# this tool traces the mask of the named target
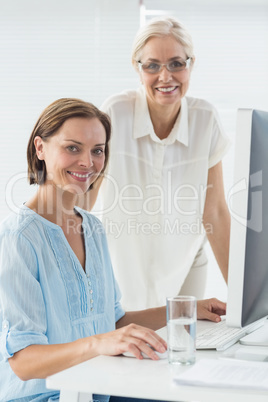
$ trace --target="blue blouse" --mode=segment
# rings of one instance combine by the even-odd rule
[[[82,225],[85,241],[86,265],[85,272],[69,244],[61,228],[57,225],[48,221],[25,206],[22,206],[18,214],[14,214],[5,219],[0,227],[0,331],[0,385],[0,401],[6,401],[21,398],[20,401],[57,401],[60,393],[47,390],[44,379],[21,381],[11,369],[8,360],[16,352],[32,344],[53,344],[70,342],[85,337],[114,330],[115,324],[124,314],[120,301],[120,292],[114,277],[103,227],[98,218],[76,207],[83,219]],[[103,401],[110,398],[95,398]]]

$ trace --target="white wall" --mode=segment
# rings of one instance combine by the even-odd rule
[[[0,164],[1,173],[0,178],[0,221],[8,213],[26,200],[35,189],[29,187],[25,178],[27,169],[26,158],[26,146],[33,127],[41,111],[51,102],[62,97],[77,97],[91,102],[99,106],[107,96],[129,87],[136,87],[138,81],[130,62],[130,51],[134,35],[139,25],[139,1],[112,0],[78,0],[74,1],[66,0],[12,0],[8,1],[0,0],[0,133],[2,142]]]
[[[36,190],[29,187],[26,180],[26,148],[28,139],[36,119],[45,106],[59,97],[78,97],[94,103],[99,106],[107,96],[127,88],[134,88],[140,83],[131,67],[130,58],[132,41],[140,23],[139,0],[48,0],[44,1],[28,0],[0,0],[0,134],[1,138],[0,161],[0,185],[1,189],[0,202],[0,220],[30,196]],[[234,140],[236,112],[238,107],[250,107],[268,110],[268,0],[143,0],[147,10],[151,9],[173,14],[185,24],[192,34],[195,45],[196,63],[192,76],[190,95],[205,98],[215,104],[218,109],[224,126],[229,136]],[[207,296],[215,295],[215,288],[219,297],[226,298],[226,288],[209,249],[210,260]],[[225,187],[227,196],[232,185],[234,152],[233,147],[224,160]]]

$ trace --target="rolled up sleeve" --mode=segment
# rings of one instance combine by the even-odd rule
[[[0,241],[0,325],[1,332],[0,337],[0,352],[5,360],[13,356],[14,353],[32,344],[47,344],[48,340],[46,334],[47,325],[45,305],[38,277],[38,262],[33,248],[29,241],[21,235],[9,233],[1,236]]]

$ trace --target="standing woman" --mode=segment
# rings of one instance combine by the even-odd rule
[[[106,100],[101,108],[111,117],[112,127],[111,155],[107,174],[100,188],[98,203],[102,212],[102,221],[106,230],[115,274],[123,293],[122,304],[128,309],[137,309],[163,305],[166,296],[175,295],[179,293],[195,295],[199,299],[203,297],[206,281],[207,261],[203,247],[207,236],[224,278],[227,283],[230,221],[224,193],[221,161],[229,146],[229,141],[224,132],[215,108],[206,101],[186,96],[195,60],[191,36],[179,22],[172,18],[162,18],[153,20],[139,30],[133,44],[132,63],[139,76],[142,86],[136,90],[125,91]],[[95,201],[98,189],[96,185],[95,193],[90,193],[92,206]]]

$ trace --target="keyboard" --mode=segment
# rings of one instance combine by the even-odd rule
[[[196,344],[196,349],[200,350],[205,349],[215,349],[218,351],[222,351],[233,345],[243,337],[248,334],[252,332],[258,328],[263,325],[263,321],[259,321],[249,325],[243,328],[235,328],[227,327],[225,319],[224,319],[218,323],[214,323],[206,321],[201,321],[201,324],[197,325]]]

